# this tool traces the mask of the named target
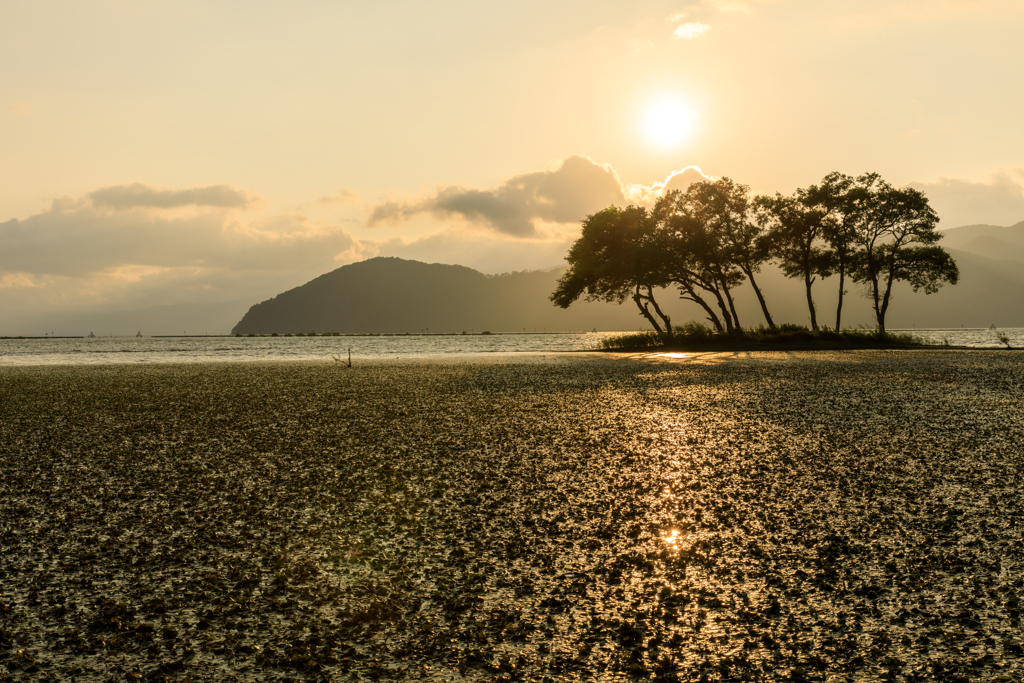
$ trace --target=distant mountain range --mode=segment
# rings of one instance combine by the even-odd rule
[[[519,331],[626,330],[646,328],[646,323],[630,300],[622,305],[578,302],[568,309],[557,308],[548,300],[565,268],[489,276],[462,266],[424,263],[390,257],[380,257],[342,267],[252,307],[231,331],[240,334],[278,332],[403,333],[515,332]],[[888,329],[923,327],[1024,327],[1024,222],[1009,227],[974,225],[945,231],[942,244],[956,259],[961,271],[960,285],[943,287],[936,295],[914,294],[908,286],[897,287],[887,320]],[[758,278],[776,322],[810,323],[800,282],[785,278],[771,265]],[[875,326],[869,304],[856,285],[847,285],[842,323],[844,327]],[[829,279],[816,283],[814,290],[820,324],[834,325],[837,281]],[[674,291],[664,291],[659,299],[677,324],[705,318],[702,311],[694,305],[679,301]],[[744,326],[756,326],[764,321],[750,286],[741,286],[736,294],[741,321]]]
[[[995,260],[1024,262],[1024,221],[1012,226],[973,225],[961,227],[943,232],[944,237],[941,243],[946,249],[954,249]]]
[[[464,267],[380,258],[345,266],[258,304],[265,296],[226,302],[167,305],[135,310],[72,315],[46,315],[21,326],[25,331],[6,329],[3,334],[89,334],[105,335],[203,334],[248,333],[330,331],[360,333],[521,331],[622,330],[647,329],[647,324],[630,300],[622,305],[578,302],[566,310],[553,307],[548,298],[565,268],[491,276]],[[961,269],[961,283],[927,296],[899,287],[886,323],[890,329],[921,327],[1024,327],[1024,222],[1010,226],[972,225],[945,231],[941,244],[954,256]],[[769,265],[758,277],[776,321],[809,324],[802,286]],[[843,318],[843,327],[874,326],[869,304],[857,285],[848,285]],[[814,285],[819,323],[834,325],[837,282],[824,280]],[[658,299],[677,324],[705,318],[700,308],[679,301],[675,291],[665,291]],[[744,285],[735,292],[742,325],[758,326],[763,320],[751,287]]]
[[[637,329],[637,312],[613,304],[595,303],[585,304],[566,310],[556,308],[548,300],[562,269],[510,273],[490,276],[463,266],[425,263],[392,257],[378,257],[342,267],[252,307],[234,328],[233,333],[305,332],[372,333],[452,333],[580,330],[585,329]]]
[[[93,332],[99,336],[133,336],[140,332],[143,336],[166,335],[209,335],[225,334],[233,323],[263,297],[253,297],[229,302],[176,304],[156,306],[131,310],[71,315],[47,316],[34,322],[35,334],[41,335],[44,331],[52,334],[82,336]]]

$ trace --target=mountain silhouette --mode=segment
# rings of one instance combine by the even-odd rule
[[[510,332],[649,329],[633,303],[576,302],[567,309],[557,308],[548,300],[565,268],[489,276],[463,266],[424,263],[392,257],[380,257],[342,267],[251,307],[231,333],[413,333]],[[942,287],[937,294],[914,293],[906,283],[896,284],[888,328],[1011,327],[1024,325],[1024,222],[1013,226],[967,226],[945,232],[943,243],[962,270],[959,285]],[[810,324],[801,282],[784,277],[775,265],[766,265],[758,279],[775,321]],[[847,283],[849,293],[843,310],[843,327],[874,327],[874,319],[862,285]],[[676,325],[692,320],[705,322],[705,314],[694,304],[680,301],[674,288],[660,292],[658,300]],[[826,278],[814,284],[814,294],[820,322],[834,325],[836,278]],[[754,328],[764,321],[749,283],[734,290],[741,324]]]
[[[548,299],[556,284],[562,270],[520,272],[489,276],[464,266],[425,263],[393,257],[378,257],[342,267],[251,307],[231,333],[257,333],[333,332],[344,333],[430,333],[553,331],[600,329],[637,329],[644,324],[634,308],[603,303],[581,303],[567,310],[556,308]]]

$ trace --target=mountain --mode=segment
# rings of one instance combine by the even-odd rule
[[[141,309],[88,314],[50,316],[31,322],[30,334],[40,334],[43,330],[60,335],[87,335],[90,331],[100,336],[133,336],[140,331],[144,336],[163,335],[179,335],[226,334],[232,325],[258,299],[249,298],[230,302],[163,305]]]
[[[252,307],[231,332],[238,333],[338,332],[343,333],[431,333],[546,331],[648,329],[648,325],[629,299],[623,305],[579,301],[567,309],[557,308],[548,300],[564,268],[489,276],[469,268],[381,257],[342,267]],[[994,259],[960,249],[948,249],[962,271],[959,285],[942,287],[937,294],[913,293],[908,285],[897,283],[887,319],[888,329],[968,327],[1024,327],[1024,260]],[[777,268],[768,265],[757,277],[776,323],[810,324],[801,282],[784,277]],[[874,318],[862,286],[847,282],[842,321],[844,327],[874,327]],[[820,280],[813,286],[819,324],[834,326],[838,281],[834,278]],[[680,301],[674,289],[661,292],[658,301],[677,325],[692,320],[704,321],[704,312],[692,303]],[[755,327],[764,321],[751,286],[743,285],[734,292],[742,325]],[[962,233],[962,244],[991,235]]]
[[[1024,262],[1024,221],[1011,226],[973,225],[943,231],[942,246],[948,249],[954,249],[996,260],[1011,260]]]
[[[560,275],[558,270],[523,272],[489,276],[463,266],[424,263],[392,257],[380,257],[342,267],[252,307],[231,332],[236,333],[304,332],[373,333],[431,332],[436,333],[542,331],[559,331],[589,329],[637,329],[642,323],[635,308],[603,303],[581,303],[567,310],[556,308],[548,299]]]

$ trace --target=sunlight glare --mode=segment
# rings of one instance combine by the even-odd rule
[[[698,116],[697,112],[676,100],[663,100],[652,105],[647,111],[645,119],[645,128],[648,138],[654,143],[662,147],[673,147],[687,140],[692,132]]]

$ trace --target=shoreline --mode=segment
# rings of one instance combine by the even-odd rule
[[[738,345],[683,347],[674,347],[662,349],[619,349],[537,350],[522,351],[506,350],[486,352],[435,354],[406,354],[366,356],[353,355],[353,366],[374,364],[407,363],[479,364],[498,359],[519,359],[533,363],[549,360],[574,358],[611,359],[634,359],[641,358],[673,360],[730,354],[737,358],[748,358],[763,355],[805,353],[809,354],[908,353],[938,354],[945,353],[1014,353],[1024,351],[1024,348],[1010,348],[951,346],[840,348],[809,348],[805,346],[780,344],[769,347],[760,346],[752,348]],[[332,358],[265,358],[251,359],[219,358],[195,360],[146,360],[131,362],[120,360],[106,360],[73,363],[31,362],[6,363],[0,355],[0,370],[22,368],[62,368],[113,367],[136,368],[170,366],[219,365],[281,365],[323,364],[341,368],[345,363]]]

